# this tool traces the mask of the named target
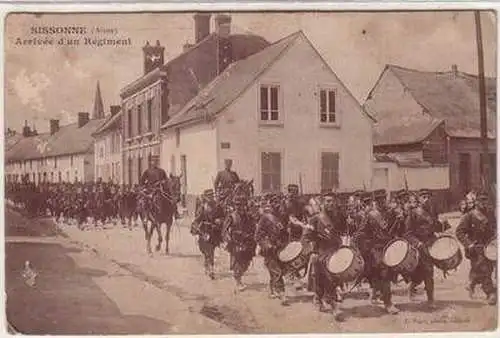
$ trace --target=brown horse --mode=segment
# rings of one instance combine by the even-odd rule
[[[161,228],[161,224],[166,224],[165,243],[166,241],[165,254],[169,255],[169,247],[170,233],[180,196],[180,177],[171,176],[169,179],[157,183],[150,189],[142,189],[139,194],[138,199],[138,212],[143,223],[147,245],[146,249],[148,254],[152,255],[151,242],[153,231],[156,229],[158,237],[158,242],[156,246],[156,251],[160,251],[162,246],[163,238]]]

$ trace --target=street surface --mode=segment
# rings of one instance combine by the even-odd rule
[[[296,291],[289,285],[290,306],[284,307],[276,300],[268,299],[268,275],[259,256],[255,259],[244,279],[248,287],[244,292],[236,293],[230,272],[228,254],[220,250],[216,250],[216,281],[204,276],[202,258],[188,227],[190,220],[186,218],[173,227],[171,237],[171,256],[156,252],[153,257],[147,255],[142,227],[131,229],[109,225],[107,229],[82,231],[73,226],[60,226],[64,236],[54,237],[55,230],[48,220],[31,220],[24,231],[31,235],[23,235],[7,230],[7,270],[8,318],[11,324],[24,333],[74,333],[116,334],[125,333],[137,334],[154,333],[200,333],[205,334],[228,333],[320,333],[350,332],[367,333],[392,332],[474,331],[495,330],[497,325],[497,308],[486,305],[484,295],[478,288],[475,299],[470,300],[465,287],[467,283],[468,261],[464,260],[459,269],[444,279],[441,270],[435,270],[437,309],[431,310],[425,306],[425,296],[421,287],[421,302],[411,303],[408,299],[407,288],[404,282],[393,286],[393,302],[402,311],[397,315],[387,315],[380,306],[372,305],[365,291],[354,291],[347,296],[341,306],[347,317],[345,322],[333,322],[330,314],[318,312],[312,305],[312,294],[305,291]],[[34,288],[27,287],[20,276],[25,260],[30,260],[40,275]],[[27,220],[7,210],[6,229],[16,229]],[[10,236],[23,236],[19,242],[12,242],[16,238]]]

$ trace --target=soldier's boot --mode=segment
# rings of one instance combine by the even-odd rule
[[[210,265],[208,269],[209,269],[208,275],[210,279],[214,280],[215,278],[214,266],[212,265]]]
[[[269,298],[271,299],[275,299],[279,297],[278,293],[272,288],[271,288],[269,292]]]
[[[416,285],[412,282],[411,284],[410,282],[409,293],[409,298],[411,302],[413,302],[417,301],[417,294]]]
[[[379,305],[383,302],[380,299],[381,296],[379,291],[375,289],[372,289],[372,293],[370,299],[371,303],[374,305]]]
[[[389,314],[397,314],[399,313],[399,309],[398,309],[392,304],[386,304],[385,307],[385,311]]]
[[[493,292],[489,294],[487,300],[488,305],[492,305],[492,306],[497,304],[497,296],[495,292]]]
[[[289,301],[287,296],[286,296],[285,292],[280,292],[279,297],[280,301],[282,306],[287,306],[289,305]]]

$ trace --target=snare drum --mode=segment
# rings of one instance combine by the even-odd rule
[[[327,271],[337,280],[344,283],[352,282],[363,272],[365,263],[363,258],[359,252],[351,247],[347,246],[343,246],[333,253],[325,257],[324,263]]]
[[[495,237],[494,239],[490,240],[486,246],[484,248],[484,254],[487,259],[493,262],[496,262],[497,260],[497,241]]]
[[[428,250],[434,264],[438,268],[444,271],[452,270],[457,268],[461,264],[463,257],[459,245],[458,241],[453,237],[448,235],[444,235],[434,240],[430,246]]]
[[[417,267],[419,260],[419,254],[417,249],[410,245],[410,243],[406,240],[401,238],[397,238],[389,242],[384,249],[383,254],[383,264],[388,267],[398,272],[403,273],[410,273],[414,271]]]
[[[284,265],[285,274],[287,275],[301,270],[306,268],[308,264],[312,251],[312,245],[308,243],[298,241],[294,241],[289,243],[286,247],[279,252],[278,257],[279,259]]]

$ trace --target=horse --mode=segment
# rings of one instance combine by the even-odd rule
[[[143,226],[145,233],[145,238],[147,243],[146,250],[149,255],[152,255],[151,244],[152,233],[156,229],[158,237],[158,241],[155,250],[160,252],[163,240],[161,229],[161,224],[166,223],[165,243],[166,241],[165,254],[169,255],[169,247],[170,233],[178,203],[180,199],[180,178],[171,175],[169,179],[162,181],[156,183],[150,191],[144,189],[139,192],[138,201],[138,212],[143,222]]]

